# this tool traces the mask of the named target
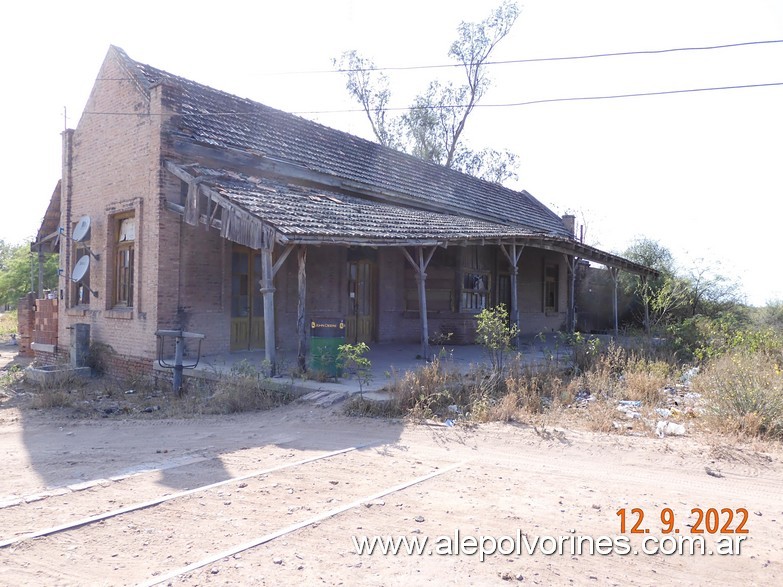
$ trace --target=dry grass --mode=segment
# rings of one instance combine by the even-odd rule
[[[31,409],[47,409],[60,408],[69,409],[72,416],[87,418],[116,416],[142,418],[192,417],[207,414],[228,414],[269,409],[290,402],[293,397],[288,386],[278,384],[272,385],[263,377],[245,370],[216,381],[205,381],[185,378],[184,394],[180,397],[170,391],[170,385],[150,378],[120,379],[104,376],[87,379],[75,378],[45,387],[34,384],[24,384]]]
[[[608,433],[623,431],[622,427],[615,426],[618,419],[618,412],[615,403],[604,399],[591,402],[583,411],[583,418],[588,429],[595,432]]]
[[[43,389],[33,394],[30,406],[34,409],[42,409],[65,408],[73,407],[77,401],[73,394],[70,390],[59,388],[61,389]]]
[[[515,393],[509,392],[503,396],[493,405],[489,407],[486,414],[489,421],[511,422],[517,420],[520,409],[519,402],[519,398]]]
[[[653,427],[649,423],[659,419],[653,409],[664,405],[664,388],[674,382],[675,370],[667,361],[642,358],[637,351],[631,352],[613,344],[592,357],[591,366],[586,370],[577,370],[578,374],[554,361],[533,365],[515,359],[508,364],[502,377],[490,369],[474,369],[465,377],[438,361],[395,378],[389,389],[393,398],[389,405],[370,407],[353,403],[348,412],[358,415],[408,415],[416,419],[429,418],[458,419],[477,422],[496,421],[547,421],[541,426],[548,427],[565,421],[600,433],[624,432],[629,428],[651,434]],[[619,400],[638,401],[642,404],[635,408],[644,417],[631,419],[617,409]]]
[[[429,418],[436,414],[444,414],[449,412],[449,406],[455,405],[464,408],[469,404],[468,398],[469,394],[466,382],[461,375],[438,359],[431,362],[414,371],[404,373],[401,377],[394,372],[392,382],[387,388],[392,398],[390,408],[394,412],[401,415],[407,414],[416,419]]]
[[[574,393],[574,387],[570,385],[570,380],[565,371],[554,362],[548,362],[542,365],[534,365],[524,364],[519,361],[515,361],[510,365],[504,384],[506,393],[515,395],[520,409],[529,414],[537,414],[553,408],[569,404],[573,401]]]

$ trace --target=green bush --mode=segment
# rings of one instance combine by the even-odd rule
[[[762,325],[756,326],[748,325],[740,321],[732,314],[726,314],[716,318],[712,318],[699,315],[669,327],[670,344],[678,358],[683,362],[695,360],[702,363],[712,360],[731,352],[755,352],[780,353],[783,349],[783,334],[771,327]]]
[[[707,415],[719,430],[727,432],[737,432],[745,435],[780,439],[783,438],[783,373],[779,360],[766,352],[733,352],[725,354],[709,363],[694,380],[693,385],[695,390],[702,393],[707,402]]]
[[[489,357],[493,369],[498,377],[504,372],[505,358],[511,347],[513,341],[518,334],[518,328],[516,324],[510,324],[508,313],[504,305],[501,304],[492,308],[484,308],[477,316],[476,342],[484,347]]]

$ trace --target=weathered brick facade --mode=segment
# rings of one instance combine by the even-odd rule
[[[194,226],[182,219],[190,199],[187,182],[165,166],[171,161],[188,166],[172,136],[182,136],[181,113],[183,94],[190,87],[167,80],[145,89],[120,50],[109,51],[77,128],[63,132],[63,168],[60,225],[66,233],[60,244],[62,275],[53,308],[58,308],[59,320],[43,315],[40,333],[57,346],[52,356],[67,353],[70,329],[77,322],[90,324],[92,341],[101,345],[108,370],[125,375],[150,375],[156,355],[156,330],[177,329],[206,334],[202,354],[227,353],[233,346],[232,320],[251,302],[236,293],[248,286],[260,300],[258,274],[239,275],[234,267],[237,245],[206,224],[216,217],[223,223],[229,222],[211,201],[199,203]],[[376,342],[418,342],[421,335],[415,272],[393,240],[371,246],[336,244],[325,238],[321,243],[307,245],[306,319],[324,316],[348,317],[352,309],[350,264],[361,258],[372,264],[372,334]],[[426,271],[430,336],[450,334],[454,343],[473,343],[476,319],[480,307],[509,302],[509,263],[499,247],[500,239],[465,238],[437,251]],[[568,276],[564,253],[527,246],[520,256],[517,288],[522,333],[531,334],[559,329],[565,324],[568,299]],[[275,276],[275,335],[277,347],[288,351],[297,348],[298,267],[296,251],[287,258]],[[557,241],[572,246],[561,221],[527,194],[517,194],[521,203],[541,212]],[[87,295],[69,280],[78,255],[84,255],[84,244],[93,252],[86,285],[96,293]],[[75,224],[83,215],[91,218],[89,240],[79,244],[70,241]],[[472,217],[466,221],[465,230],[494,230]],[[476,276],[484,290],[470,292],[468,282]],[[278,243],[273,253],[276,261],[284,248]],[[119,260],[131,254],[129,268]],[[238,158],[243,166],[247,167],[247,158]],[[526,228],[512,228],[524,235]]]

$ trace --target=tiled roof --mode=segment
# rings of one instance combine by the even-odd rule
[[[315,188],[291,184],[265,177],[255,177],[229,170],[219,170],[192,164],[182,167],[174,164],[180,177],[188,176],[198,180],[197,184],[233,206],[270,225],[289,242],[298,243],[318,242],[357,243],[373,245],[398,246],[413,243],[454,243],[487,241],[512,242],[576,256],[641,274],[656,274],[652,269],[561,236],[540,234],[521,227],[479,220],[460,215],[446,214],[397,206]]]
[[[512,227],[466,217],[413,209],[364,199],[314,188],[288,184],[268,178],[251,177],[237,172],[211,169],[189,164],[187,172],[200,179],[199,183],[233,204],[270,224],[282,235],[290,240],[302,240],[315,239],[324,241],[350,239],[393,242],[431,239],[441,241],[469,240],[533,236],[532,231],[519,227]]]
[[[406,205],[443,211],[449,211],[476,219],[513,226],[522,231],[567,238],[571,237],[558,216],[525,191],[519,192],[420,159],[282,111],[208,87],[132,60],[120,48],[111,48],[141,86],[148,92],[157,83],[164,82],[178,88],[181,93],[181,115],[177,132],[192,140],[213,146],[237,148],[294,163],[316,172],[371,186],[380,193],[397,194]]]

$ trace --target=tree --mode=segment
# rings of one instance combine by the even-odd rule
[[[465,83],[459,86],[451,82],[432,81],[426,91],[416,96],[408,111],[397,117],[389,116],[388,106],[391,93],[387,78],[370,59],[360,56],[356,50],[347,51],[338,59],[334,60],[335,65],[346,74],[346,87],[350,95],[361,104],[377,140],[383,145],[404,151],[415,156],[498,183],[516,177],[517,157],[508,151],[484,150],[474,151],[465,145],[463,135],[469,116],[491,85],[488,73],[488,60],[498,43],[507,36],[519,15],[519,7],[509,0],[505,0],[488,18],[479,23],[461,23],[458,28],[458,34],[449,51],[449,56],[458,61],[465,76]]]
[[[657,270],[663,275],[673,275],[675,271],[675,265],[673,256],[670,250],[659,242],[648,238],[645,237],[636,239],[623,253],[624,257],[635,262]]]
[[[17,246],[9,245],[0,239],[0,304],[7,305],[15,304],[22,297],[33,289],[32,282],[37,279],[38,274],[37,263],[32,256],[29,241]],[[45,260],[44,269],[44,288],[56,288],[58,277],[58,265],[59,261],[57,255],[48,255]]]
[[[756,321],[763,326],[768,326],[773,328],[782,333],[783,333],[783,299],[769,300],[765,307],[756,309]]]
[[[689,316],[703,315],[713,317],[726,313],[737,313],[742,305],[739,285],[717,271],[717,265],[709,264],[700,259],[688,272],[686,279],[688,283],[688,297],[687,302]]]
[[[676,275],[674,258],[670,250],[657,241],[647,238],[636,239],[622,254],[625,258],[659,271],[659,276],[641,279],[621,273],[623,290],[638,300],[634,310],[634,318],[643,324],[648,316],[650,329],[673,320],[686,303],[688,288],[686,283]]]

